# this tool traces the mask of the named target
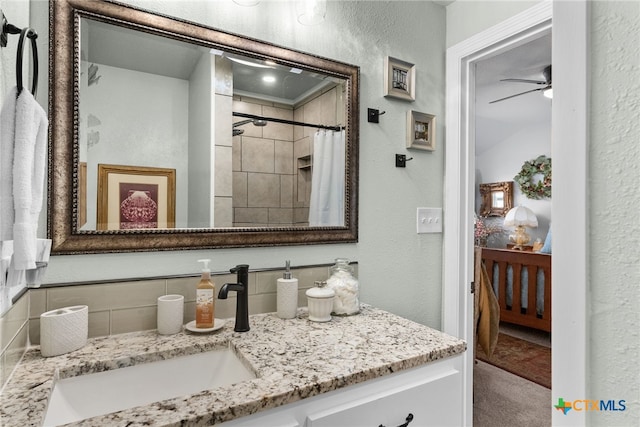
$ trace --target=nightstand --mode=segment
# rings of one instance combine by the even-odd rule
[[[507,244],[507,249],[512,250],[517,250],[527,252],[532,252],[533,250],[533,246],[531,245],[526,245],[521,249],[514,249],[515,244]]]

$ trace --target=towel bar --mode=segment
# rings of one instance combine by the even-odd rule
[[[20,34],[18,45],[18,54],[16,64],[17,94],[19,95],[23,89],[22,78],[23,50],[24,41],[25,37],[30,39],[32,47],[33,69],[32,89],[30,93],[35,97],[37,89],[38,71],[38,60],[36,40],[38,36],[37,32],[33,29],[28,27],[23,28],[22,30],[14,25],[9,23],[1,10],[0,13],[0,28],[1,32],[0,39],[0,47],[7,47],[8,37],[9,34]]]
[[[35,30],[28,27],[26,27],[21,30],[18,46],[18,54],[16,66],[17,86],[17,91],[19,95],[23,89],[22,78],[23,50],[25,36],[31,40],[33,67],[32,86],[31,92],[34,97],[36,96],[38,75],[38,59],[36,39],[38,36]]]

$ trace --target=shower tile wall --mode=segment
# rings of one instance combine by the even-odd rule
[[[233,192],[234,226],[284,226],[293,224],[293,209],[292,200],[294,175],[293,158],[293,125],[269,122],[266,126],[260,127],[249,124],[242,126],[244,133],[233,138]],[[239,96],[234,96],[233,111],[288,120],[293,120],[293,111],[291,107]]]
[[[308,225],[308,215],[311,186],[312,156],[312,141],[315,128],[269,122],[265,127],[259,127],[249,124],[242,126],[244,134],[233,137],[233,192],[234,226],[301,226]],[[297,106],[293,107],[241,96],[234,96],[233,111],[262,116],[309,123],[331,125],[344,124],[343,89],[340,85],[320,92],[306,99]]]
[[[214,137],[215,145],[215,163],[214,168],[215,172],[214,189],[214,227],[233,227],[233,197],[232,144],[232,124],[229,117],[232,110],[233,96],[233,80],[231,64],[220,57],[216,56],[215,61],[215,103],[215,133]]]

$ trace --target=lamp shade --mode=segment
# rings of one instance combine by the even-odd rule
[[[537,227],[538,225],[537,217],[535,215],[530,209],[523,206],[517,206],[509,211],[506,215],[504,222],[504,226],[518,226],[533,227]]]

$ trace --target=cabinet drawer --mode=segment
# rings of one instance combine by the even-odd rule
[[[459,426],[463,424],[462,415],[462,356],[458,355],[421,366],[329,392],[223,423],[221,427],[350,427],[396,427],[404,423],[409,413],[413,414],[413,420],[408,427],[443,426]]]
[[[401,386],[390,388],[356,400],[347,401],[330,409],[307,415],[305,427],[351,427],[358,426],[377,427],[381,425],[388,427],[396,427],[406,422],[407,415],[412,413],[413,419],[408,427],[413,427],[459,425],[459,419],[454,415],[462,413],[460,394],[460,376],[458,371],[452,370],[437,378],[430,377],[416,378]]]

